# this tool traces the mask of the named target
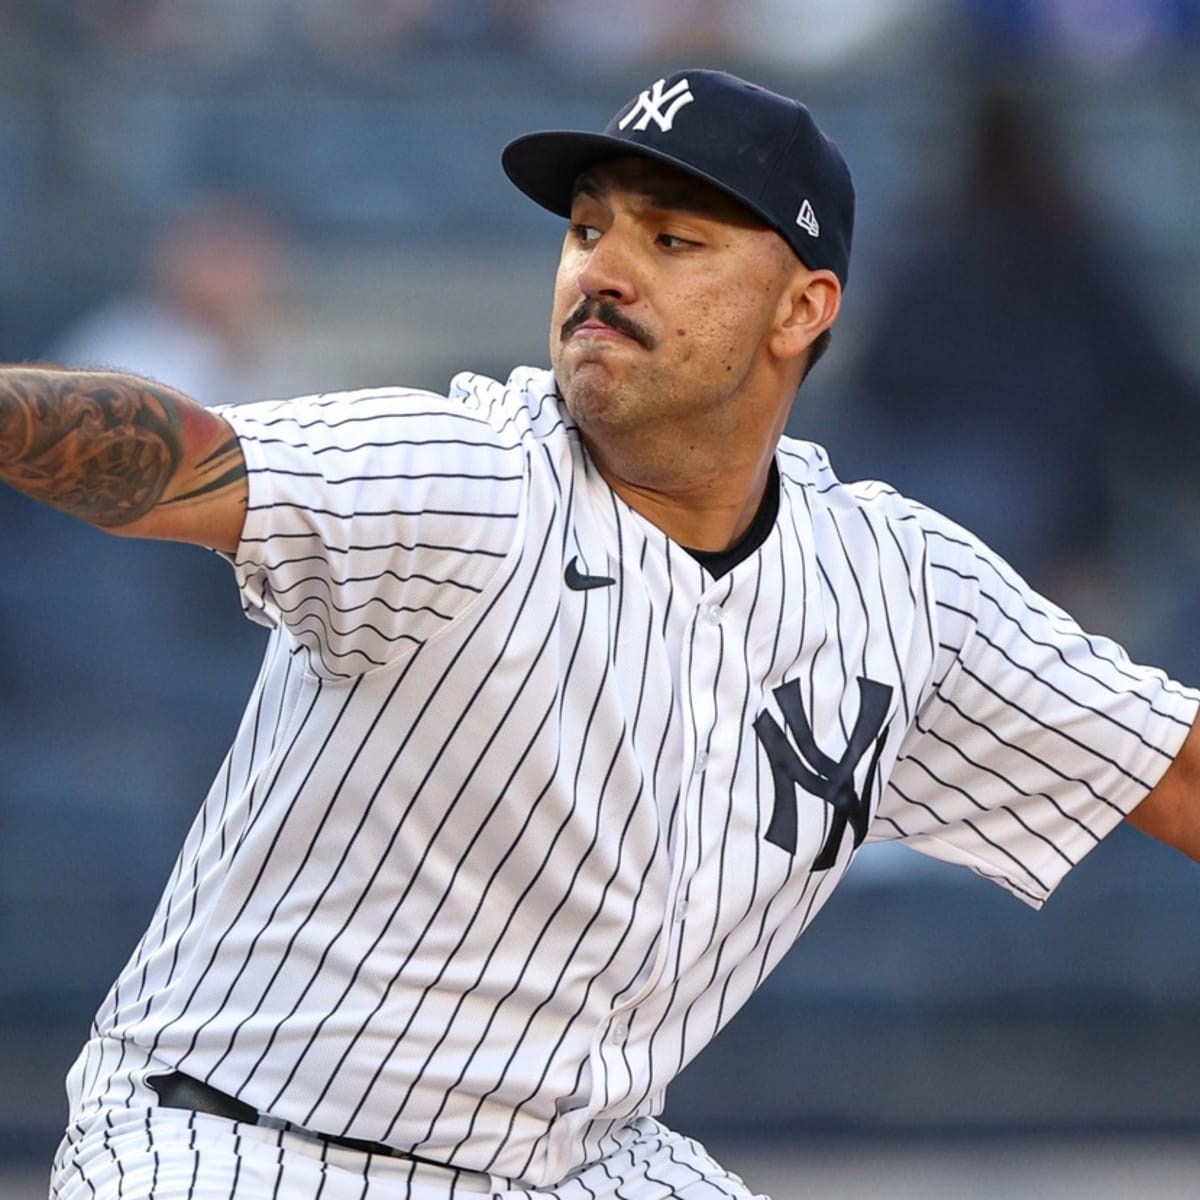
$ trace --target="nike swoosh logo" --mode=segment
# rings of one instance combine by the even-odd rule
[[[615,584],[615,579],[607,576],[585,574],[579,568],[577,555],[571,559],[564,572],[564,578],[568,588],[572,590],[582,591],[609,586]]]

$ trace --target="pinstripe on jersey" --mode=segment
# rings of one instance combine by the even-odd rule
[[[827,899],[853,856],[853,829],[833,839],[834,865],[811,870],[829,834],[833,805],[800,787],[780,798],[754,724],[761,714],[788,729],[779,689],[790,688],[822,753],[840,760],[863,704],[862,679],[890,689],[869,790],[867,753],[851,781],[871,810],[870,839],[895,839],[972,868],[1036,904],[1162,773],[1196,715],[1197,697],[1077,629],[960,529],[878,485],[840,485],[816,446],[783,442],[780,514],[764,545],[719,580],[616,497],[590,466],[546,372],[522,368],[506,383],[460,375],[448,398],[394,389],[227,409],[248,459],[251,504],[236,569],[249,612],[275,629],[263,668],[230,754],[193,827],[151,925],[97,1017],[97,1034],[123,1040],[275,1116],[315,1130],[393,1143],[429,1158],[538,1185],[623,1146],[634,1115],[658,1112],[664,1087],[739,1007]],[[779,801],[795,803],[795,848],[763,836]],[[114,1066],[98,1056],[85,1073],[84,1097],[111,1091]],[[571,561],[582,574],[613,581],[578,590],[563,583]]]

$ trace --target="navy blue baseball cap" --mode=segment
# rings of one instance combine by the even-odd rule
[[[668,164],[732,196],[782,236],[807,267],[832,271],[844,286],[847,280],[854,214],[854,190],[850,172],[839,150],[820,130],[806,105],[724,72],[692,68],[661,78],[620,109],[602,132],[548,131],[529,133],[507,144],[500,159],[508,178],[536,203],[561,216],[569,216],[576,181],[583,171],[606,160],[634,154]]]

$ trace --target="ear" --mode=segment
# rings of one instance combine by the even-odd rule
[[[776,322],[768,343],[772,352],[780,359],[794,359],[805,353],[810,345],[836,321],[840,308],[842,292],[840,282],[832,272],[823,269],[814,271],[802,267],[796,271],[780,299],[776,314]]]

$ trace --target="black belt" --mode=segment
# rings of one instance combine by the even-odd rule
[[[194,1111],[250,1125],[264,1124],[261,1115],[255,1108],[192,1077],[177,1071],[167,1074],[147,1077],[146,1081],[158,1096],[161,1107]],[[453,1167],[411,1154],[382,1143],[315,1132],[279,1121],[280,1126],[314,1137],[329,1144],[365,1153],[409,1160],[449,1171],[457,1171]]]

